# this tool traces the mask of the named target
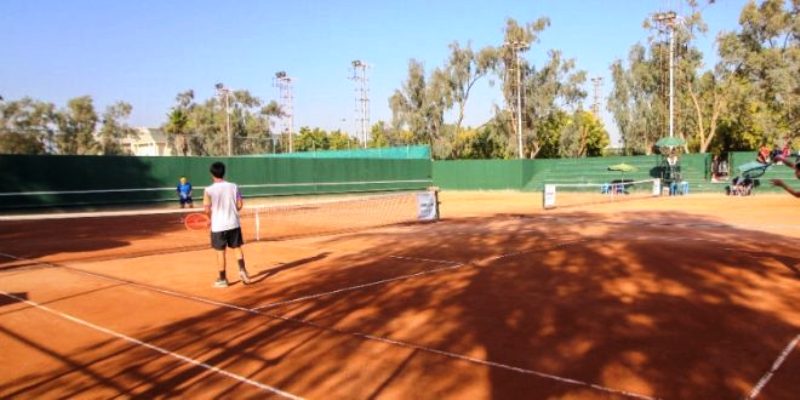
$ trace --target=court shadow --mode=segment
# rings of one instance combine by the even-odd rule
[[[793,272],[774,263],[782,254],[794,254],[797,238],[744,228],[684,212],[630,212],[615,218],[580,210],[555,214],[458,218],[422,226],[404,225],[317,240],[319,248],[353,247],[361,243],[363,251],[340,254],[335,265],[320,265],[302,275],[293,267],[327,257],[326,252],[260,272],[259,276],[281,273],[285,287],[267,287],[278,293],[319,293],[338,287],[349,289],[263,310],[240,304],[263,304],[267,289],[219,292],[219,299],[204,301],[198,313],[163,324],[139,324],[130,334],[136,339],[202,360],[204,364],[242,373],[248,380],[207,379],[210,371],[195,365],[185,369],[157,361],[164,354],[109,344],[74,349],[104,375],[73,375],[62,366],[16,375],[0,391],[30,397],[58,394],[89,397],[109,379],[140,382],[125,392],[129,396],[204,397],[257,397],[252,380],[308,398],[485,398],[492,399],[645,398],[705,399],[746,397],[793,337],[800,333],[800,283]],[[129,320],[163,307],[163,296],[143,296],[136,309],[116,311]],[[764,398],[795,399],[800,381],[765,386]],[[394,273],[396,277],[349,290],[378,269]],[[785,367],[791,377],[799,373],[796,363]],[[403,272],[410,265],[427,267]],[[744,252],[760,255],[743,260]],[[188,298],[174,296],[183,306]],[[433,265],[454,266],[437,270]]]
[[[581,211],[544,215],[505,214],[489,218],[452,219],[420,229],[392,229],[391,238],[381,242],[382,232],[357,234],[338,240],[381,243],[370,248],[370,259],[398,254],[423,260],[443,260],[469,263],[462,268],[395,282],[334,297],[323,297],[274,310],[282,315],[301,315],[319,324],[361,334],[376,334],[416,350],[415,360],[398,363],[398,372],[370,396],[420,395],[412,386],[425,387],[425,393],[462,393],[471,373],[442,364],[462,364],[466,354],[486,354],[472,365],[479,370],[488,369],[490,398],[552,398],[606,396],[624,398],[626,392],[661,398],[736,398],[747,395],[788,343],[798,332],[800,291],[791,253],[798,243],[796,239],[730,225],[704,217],[680,212],[630,212],[621,220]],[[356,268],[317,274],[314,281],[296,283],[311,287],[323,281],[353,281],[364,272]],[[754,250],[770,242],[770,252],[753,253],[764,258],[743,262],[742,253]],[[770,395],[790,399],[797,387],[775,386]],[[368,258],[355,254],[344,262],[367,266]],[[425,317],[434,303],[437,317]],[[775,267],[776,260],[793,272]],[[691,380],[680,378],[691,373]]]
[[[160,214],[128,215],[109,217],[74,217],[58,219],[49,219],[0,221],[0,252],[12,256],[0,257],[0,265],[16,262],[15,258],[31,260],[42,260],[59,262],[70,261],[93,261],[122,258],[203,248],[208,247],[208,239],[205,234],[187,230],[183,224],[183,214],[164,213]]]
[[[27,292],[13,292],[9,294],[12,296],[0,296],[0,307],[7,305],[23,302],[20,299],[28,300],[28,296]]]
[[[768,252],[754,251],[748,251],[745,253],[752,257],[768,259],[773,259],[781,264],[786,268],[792,271],[796,275],[800,278],[800,258],[796,257],[792,257],[786,254]]]
[[[326,258],[331,252],[324,252],[314,256],[292,261],[288,263],[282,263],[277,266],[259,272],[251,278],[252,283],[256,283],[285,271]]]

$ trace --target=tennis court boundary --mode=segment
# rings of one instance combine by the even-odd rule
[[[268,318],[310,327],[323,331],[373,341],[428,353],[487,367],[496,368],[533,376],[566,384],[589,388],[607,393],[645,400],[655,400],[659,398],[628,391],[607,387],[594,383],[559,376],[535,370],[487,360],[398,340],[361,332],[354,332],[327,326],[310,320],[273,314],[258,310],[181,292],[89,271],[67,265],[45,262],[45,263],[61,269],[102,279],[125,283],[131,286],[173,297],[181,298],[215,306],[239,311]],[[28,260],[23,258],[4,253],[0,253],[2,257],[20,260]]]
[[[756,398],[787,358],[800,342],[800,333],[792,339],[773,363],[771,367],[762,377],[754,387],[746,399],[751,400]]]
[[[288,300],[275,302],[260,306],[252,307],[255,310],[260,310],[282,306],[305,301],[347,292],[385,284],[397,281],[405,280],[427,275],[458,269],[467,264],[442,260],[420,259],[412,257],[393,256],[389,256],[389,258],[427,262],[431,263],[452,264],[452,265],[419,272],[412,274],[402,275],[357,285],[337,289],[330,291],[303,296]]]
[[[26,299],[4,291],[0,288],[0,295],[16,300],[17,302],[24,303],[34,308],[62,318],[72,322],[139,346],[144,347],[188,364],[205,369],[211,372],[222,375],[235,380],[241,383],[253,386],[267,392],[275,394],[288,399],[297,400],[302,400],[303,398],[277,388],[251,379],[190,357],[179,354],[150,343],[135,338],[74,316],[51,308],[42,304]]]

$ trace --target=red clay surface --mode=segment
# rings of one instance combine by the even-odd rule
[[[109,231],[101,219],[60,227],[53,222],[0,222],[0,398],[82,398],[135,397],[229,398],[392,399],[596,399],[621,398],[706,399],[796,399],[800,389],[800,348],[787,346],[800,334],[800,229],[800,200],[780,195],[744,198],[698,195],[541,211],[539,195],[520,193],[442,193],[442,221],[432,224],[406,224],[329,236],[247,243],[245,250],[254,285],[242,286],[229,266],[233,285],[226,289],[211,288],[215,269],[210,249],[128,257],[173,240],[177,249],[191,239],[188,232],[146,223],[147,228]]]

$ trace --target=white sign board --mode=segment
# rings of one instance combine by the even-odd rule
[[[544,191],[544,208],[551,208],[555,207],[556,197],[556,186],[553,184],[545,184]]]
[[[438,219],[437,210],[436,197],[434,193],[430,192],[422,192],[417,195],[418,215],[418,220],[423,221],[434,221]]]
[[[655,196],[660,196],[661,194],[661,182],[659,178],[655,179],[653,186],[652,195]]]

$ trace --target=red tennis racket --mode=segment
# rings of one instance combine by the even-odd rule
[[[190,213],[185,217],[184,222],[185,225],[188,230],[206,230],[210,227],[210,222],[209,218],[206,214],[202,213]]]

